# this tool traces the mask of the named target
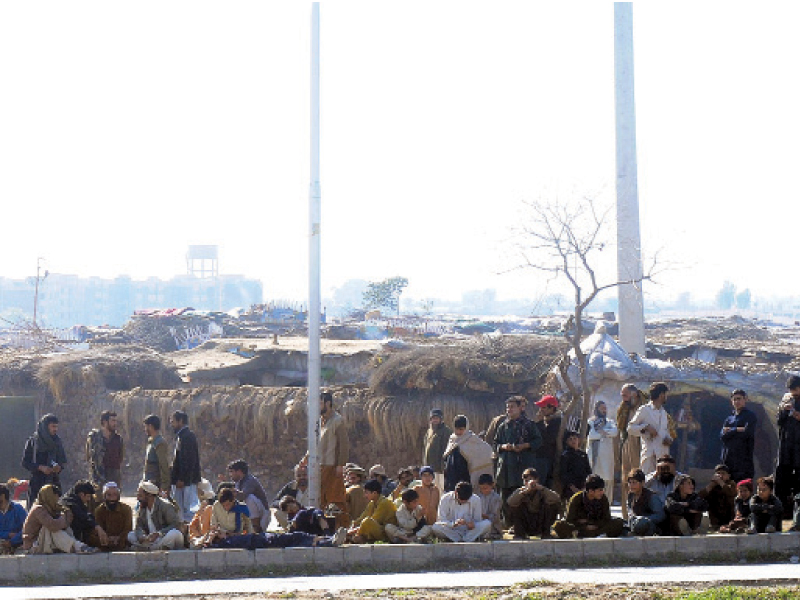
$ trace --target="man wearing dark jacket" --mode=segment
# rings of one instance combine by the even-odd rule
[[[176,443],[172,467],[171,478],[173,499],[178,503],[179,517],[185,521],[190,521],[199,504],[197,493],[197,485],[201,480],[201,475],[198,443],[195,435],[188,427],[188,415],[181,411],[175,411],[169,420],[176,437]]]
[[[708,485],[703,489],[699,491],[699,496],[708,502],[708,514],[711,529],[716,530],[732,521],[735,514],[734,510],[735,498],[737,494],[737,485],[731,478],[727,465],[721,464],[716,466],[714,475]]]
[[[92,483],[86,480],[82,480],[77,482],[69,492],[61,498],[60,503],[71,511],[72,515],[71,526],[75,539],[89,546],[91,534],[95,533],[102,546],[108,545],[107,533],[97,524],[93,513],[92,504],[96,491]]]
[[[622,519],[611,516],[609,503],[605,493],[605,482],[599,475],[590,475],[585,481],[585,490],[574,494],[569,501],[564,519],[557,521],[554,526],[554,530],[557,536],[562,539],[569,539],[575,536],[579,538],[592,538],[604,535],[611,538],[620,536],[625,525]]]
[[[578,432],[572,431],[566,431],[564,438],[564,444],[565,448],[560,458],[560,478],[562,486],[562,499],[566,500],[570,498],[579,491],[583,490],[587,478],[591,473],[591,466],[588,459],[587,453],[579,448],[580,440],[580,436]]]
[[[542,444],[541,434],[535,424],[526,417],[522,410],[522,396],[511,396],[506,401],[506,419],[498,428],[492,444],[494,451],[498,458],[496,468],[496,480],[503,502],[503,512],[506,523],[510,528],[510,521],[507,502],[512,493],[523,485],[522,474],[525,469],[534,467],[534,453]]]
[[[55,414],[46,414],[41,418],[33,435],[27,440],[24,450],[22,461],[22,467],[31,472],[28,494],[27,510],[29,510],[36,499],[41,488],[46,484],[60,485],[60,474],[67,460],[61,440],[57,434],[59,421]]]
[[[789,392],[784,395],[778,409],[777,421],[779,433],[779,444],[777,462],[775,472],[775,494],[781,501],[784,511],[784,518],[788,518],[793,504],[793,496],[800,493],[800,376],[793,375],[789,379],[787,385]]]
[[[552,489],[556,458],[558,457],[558,440],[562,419],[562,415],[558,408],[558,401],[553,395],[547,395],[535,403],[539,410],[533,419],[541,434],[543,444],[535,452],[535,463],[542,485]]]
[[[429,427],[425,434],[423,453],[421,464],[429,466],[435,471],[435,479],[440,488],[444,484],[443,475],[444,471],[443,456],[448,444],[448,441],[453,431],[444,424],[444,415],[442,409],[434,409],[430,411],[429,422]],[[357,518],[357,515],[352,515],[353,518]]]
[[[753,412],[745,407],[747,396],[745,390],[737,389],[731,393],[731,401],[733,408],[733,412],[723,423],[720,435],[722,443],[721,463],[728,467],[732,480],[736,482],[747,479],[752,479],[754,475],[754,462],[753,458],[755,433],[757,418]]]

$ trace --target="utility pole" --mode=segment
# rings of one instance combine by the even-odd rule
[[[615,99],[616,133],[617,249],[617,266],[618,282],[630,282],[618,286],[619,315],[619,342],[626,352],[646,356],[642,284],[643,274],[641,251],[636,142],[633,48],[633,29],[632,2],[614,2]]]
[[[318,506],[321,488],[320,471],[318,458],[317,429],[320,413],[321,362],[320,341],[320,309],[321,305],[320,282],[320,241],[321,201],[319,139],[319,83],[320,79],[319,56],[319,2],[313,2],[311,22],[311,115],[309,214],[309,290],[308,317],[308,337],[309,343],[307,385],[307,416],[309,497],[307,505]]]
[[[41,257],[37,257],[37,268],[35,280],[35,292],[34,296],[33,319],[33,325],[35,329],[38,329],[37,317],[38,313],[38,299],[40,283],[46,279],[49,274],[49,271],[45,270],[44,275],[41,275],[41,264],[44,259]]]

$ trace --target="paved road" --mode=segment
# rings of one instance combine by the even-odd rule
[[[644,567],[593,569],[549,569],[514,571],[452,572],[417,574],[410,578],[409,574],[356,575],[192,581],[28,588],[4,588],[1,593],[3,600],[29,599],[96,598],[164,596],[181,597],[199,595],[317,590],[331,590],[407,589],[415,582],[425,582],[425,588],[502,587],[534,580],[545,580],[557,583],[580,583],[632,585],[646,583],[705,582],[752,582],[767,581],[800,582],[800,564],[780,563],[782,564],[663,567]]]

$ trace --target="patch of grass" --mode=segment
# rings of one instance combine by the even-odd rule
[[[553,581],[545,579],[536,579],[524,582],[523,582],[513,586],[518,589],[529,589],[539,587],[550,586],[555,585]]]
[[[800,598],[800,588],[769,588],[757,587],[753,588],[738,586],[723,586],[696,592],[689,592],[674,596],[675,600],[746,600],[750,599],[767,600],[784,600]]]

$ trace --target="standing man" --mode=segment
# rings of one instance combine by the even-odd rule
[[[344,466],[349,460],[349,441],[344,420],[339,413],[334,410],[332,392],[326,391],[321,393],[320,400],[320,418],[318,428],[319,441],[318,446],[318,456],[320,467],[320,508],[325,510],[329,504],[335,504],[341,511],[337,516],[337,527],[350,525],[350,516],[347,512],[346,493],[343,476]]]
[[[651,401],[638,409],[628,426],[628,433],[641,438],[642,446],[640,457],[640,464],[643,472],[648,473],[655,471],[656,463],[659,456],[668,452],[673,440],[670,435],[669,424],[669,417],[664,407],[667,399],[668,387],[665,383],[659,382],[651,385],[650,390]]]
[[[171,474],[172,496],[178,507],[179,512],[178,517],[184,521],[190,522],[199,505],[197,493],[197,485],[201,480],[199,449],[195,434],[188,427],[188,415],[182,411],[175,411],[169,420],[176,437],[176,442]]]
[[[143,421],[145,433],[148,437],[143,475],[142,480],[151,482],[159,488],[162,496],[168,496],[170,491],[171,479],[168,444],[160,433],[161,421],[157,415],[149,415]]]
[[[800,376],[790,376],[787,385],[789,392],[784,395],[778,409],[777,419],[779,434],[779,446],[774,481],[775,494],[783,505],[784,516],[791,512],[794,495],[800,493]]]
[[[539,430],[534,423],[527,418],[522,411],[522,397],[513,395],[506,400],[506,420],[498,427],[493,446],[498,457],[496,482],[500,489],[503,502],[503,510],[506,521],[506,526],[510,527],[507,501],[513,492],[523,485],[522,472],[534,466],[534,452],[541,446],[542,440]]]
[[[535,467],[538,474],[540,485],[552,490],[556,459],[559,455],[558,448],[558,440],[562,419],[562,414],[559,410],[559,403],[556,397],[551,395],[546,395],[534,404],[539,408],[533,419],[542,437],[542,444],[535,452]]]
[[[625,501],[628,496],[630,478],[624,476],[640,468],[641,444],[641,437],[628,435],[628,426],[632,417],[645,402],[644,394],[633,384],[629,383],[622,386],[620,393],[621,401],[616,414],[616,425],[620,436],[621,446],[620,456],[621,462],[621,472],[623,476],[621,482],[621,502],[623,519],[629,518],[627,501]]]
[[[434,471],[435,475],[434,479],[437,486],[440,490],[444,489],[444,463],[443,456],[447,448],[448,441],[453,432],[444,423],[444,415],[441,409],[436,408],[430,411],[429,420],[429,427],[426,433],[424,443],[423,456],[421,464],[431,467]]]
[[[91,430],[86,439],[86,459],[90,467],[89,479],[98,490],[102,490],[103,486],[108,482],[114,482],[121,486],[121,467],[123,460],[123,440],[117,431],[117,413],[107,410],[100,414],[100,428]]]
[[[601,400],[596,402],[594,415],[588,421],[588,439],[587,454],[592,468],[591,472],[600,476],[606,481],[605,495],[611,505],[613,502],[615,463],[615,448],[618,431],[613,420],[607,418],[607,405]],[[622,505],[626,502],[622,500]]]
[[[31,507],[36,500],[40,489],[45,485],[50,484],[60,486],[60,474],[67,460],[61,439],[57,436],[59,420],[54,414],[46,414],[41,418],[33,435],[27,440],[24,450],[22,461],[22,467],[31,472],[29,484],[27,508],[30,512]]]
[[[733,407],[733,413],[723,423],[720,438],[722,442],[721,463],[728,467],[732,481],[736,482],[754,477],[754,460],[753,460],[755,432],[757,421],[756,415],[746,407],[747,395],[743,389],[735,389],[731,395],[731,403]]]

